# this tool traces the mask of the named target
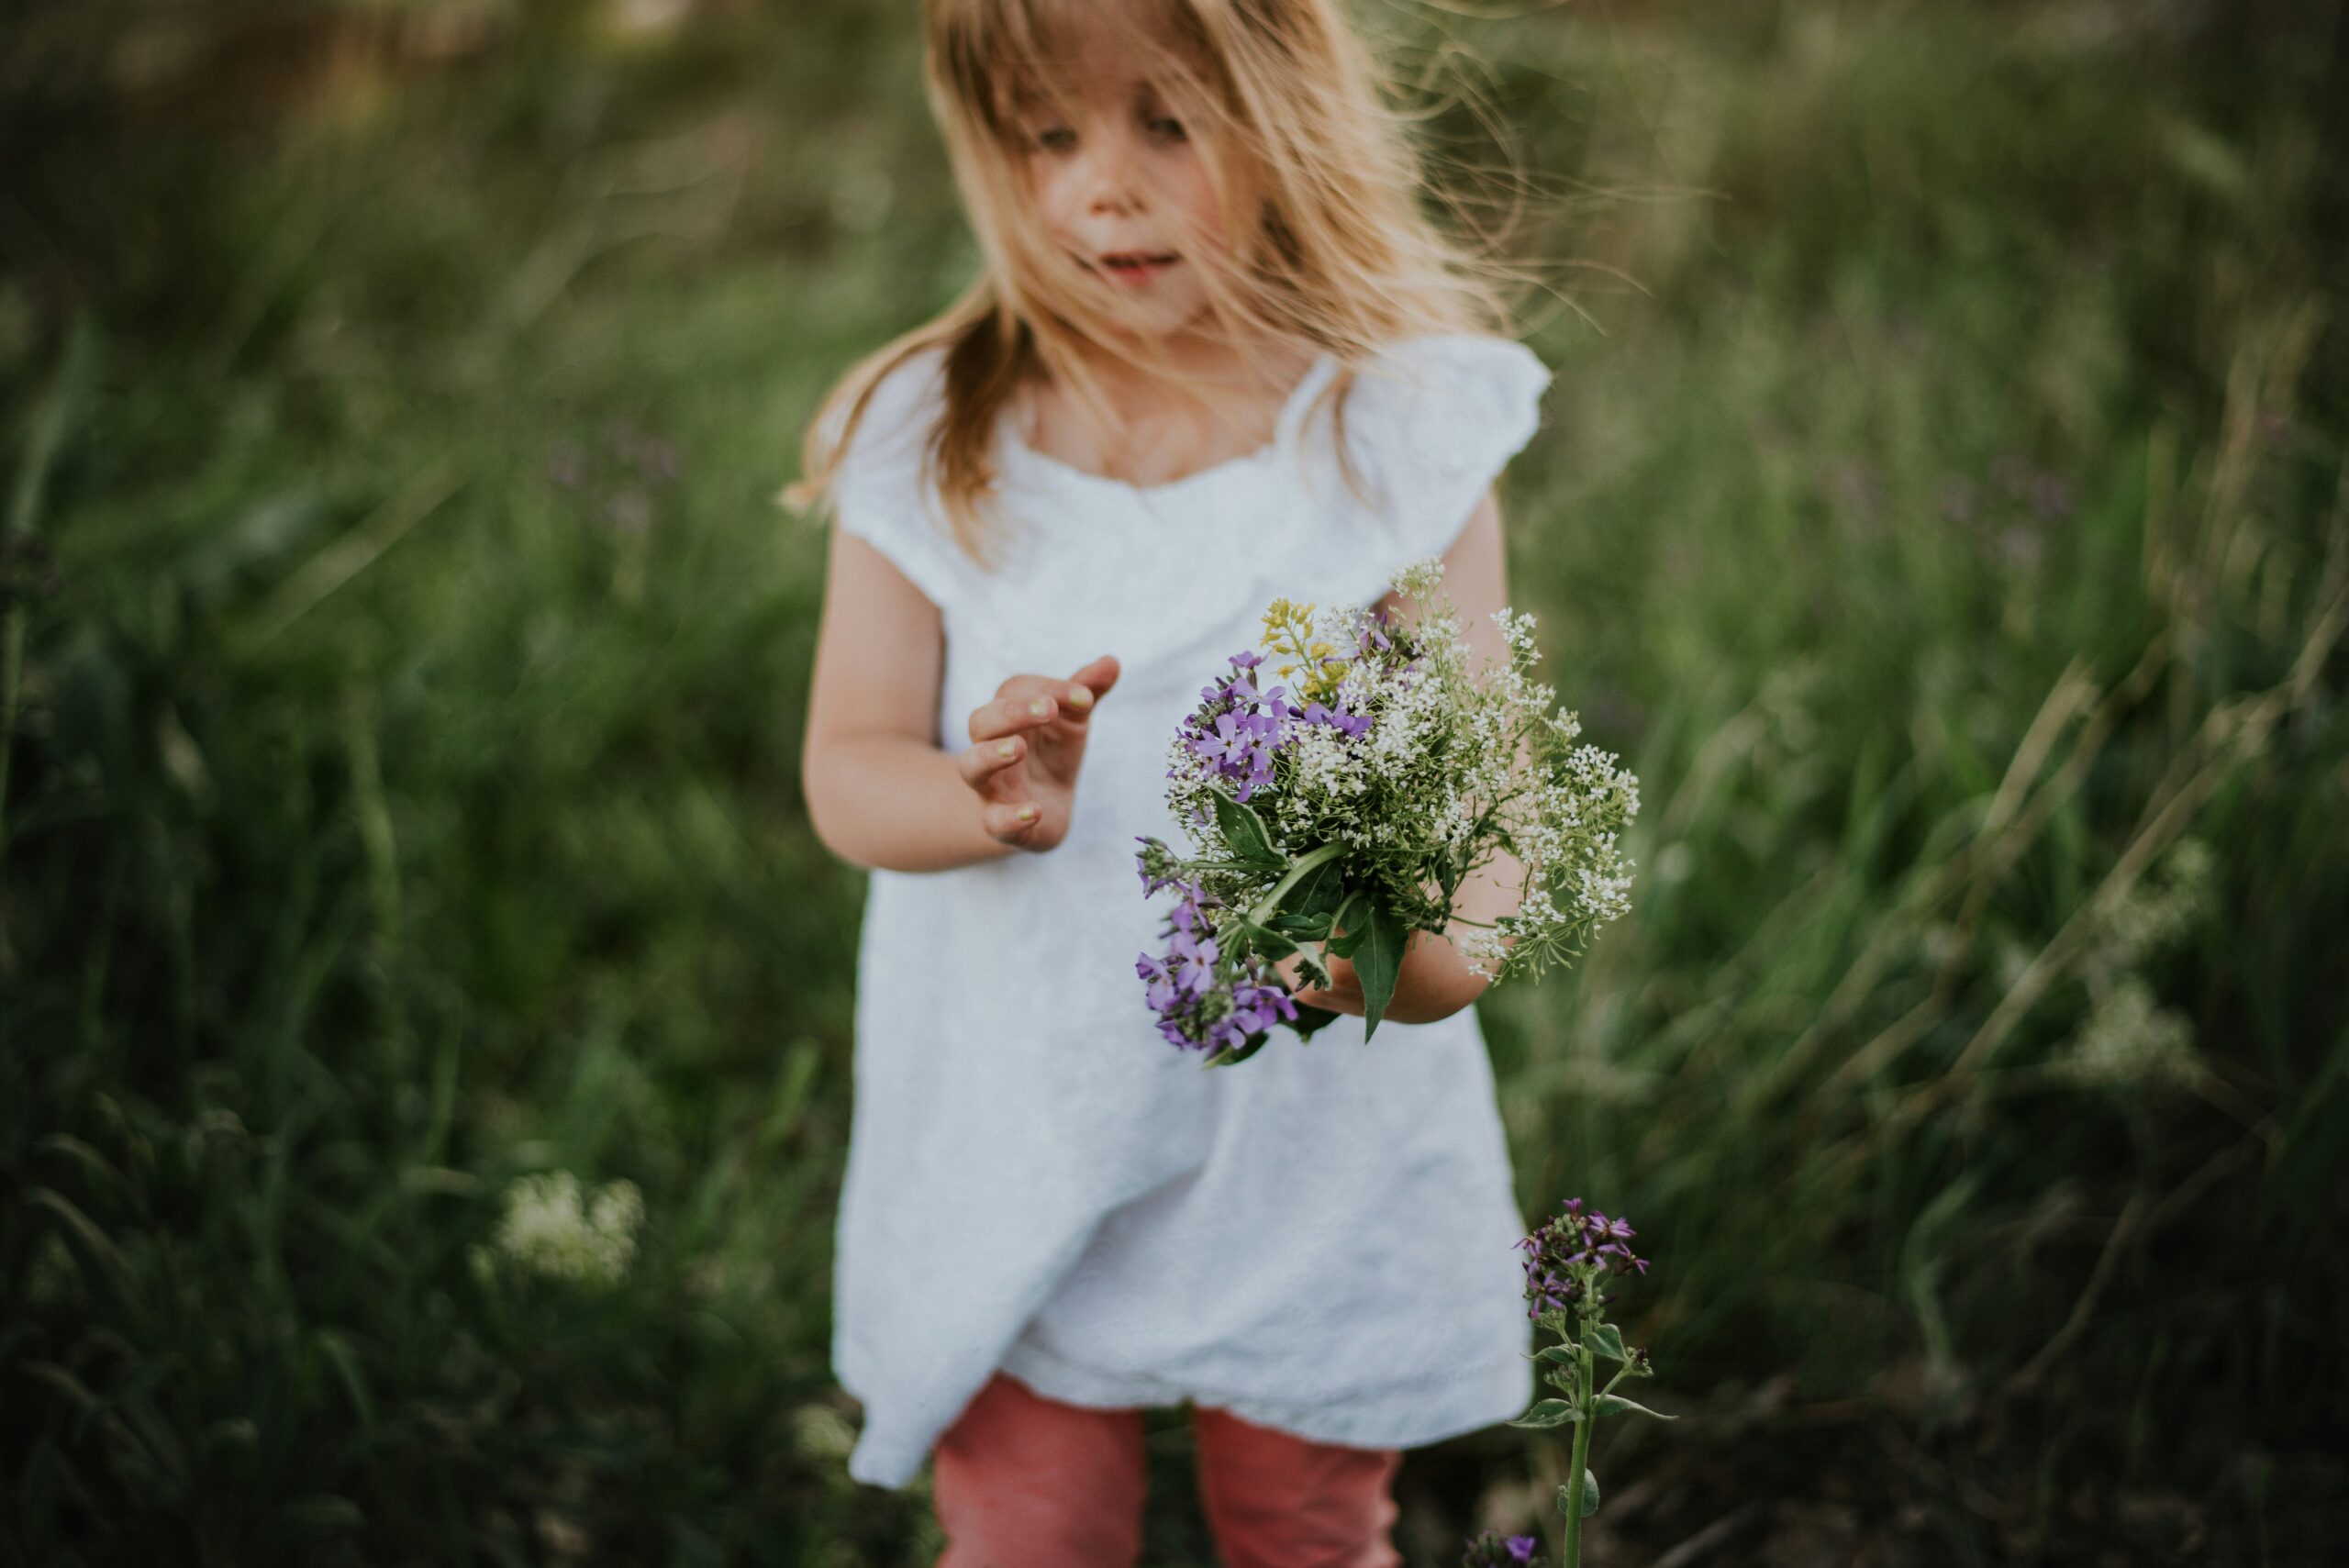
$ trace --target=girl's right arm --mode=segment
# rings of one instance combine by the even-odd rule
[[[969,747],[950,753],[933,740],[946,649],[937,607],[876,549],[834,525],[801,762],[803,792],[817,836],[837,854],[860,867],[911,872],[943,870],[1057,845],[1066,835],[1091,707],[1116,683],[1116,661],[1100,659],[1063,680],[1016,673],[968,717]]]

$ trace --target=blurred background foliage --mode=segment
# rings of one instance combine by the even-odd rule
[[[918,90],[915,6],[706,0],[17,0],[0,42],[0,1555],[15,1562],[913,1562],[936,1551],[924,1499],[845,1481],[855,1412],[828,1372],[829,1224],[846,1135],[856,875],[808,833],[796,767],[824,540],[773,505],[818,394],[852,357],[941,306],[975,266]],[[1544,428],[1506,483],[1513,573],[1566,702],[1647,781],[1639,907],[1575,973],[1486,1006],[1529,1218],[1574,1192],[1634,1216],[1656,1270],[1624,1309],[1682,1423],[1605,1430],[1597,1562],[2330,1562],[2349,1533],[2344,1063],[2349,1065],[2344,273],[2349,250],[2349,38],[2339,4],[2057,0],[1431,6],[1354,5],[1413,86],[1450,190],[1537,275],[1525,328],[1557,375]],[[1408,1561],[1450,1562],[1472,1527],[1550,1528],[1561,1446],[1501,1429],[1411,1454],[1400,1483]],[[1153,1414],[1151,1562],[1208,1564],[1178,1413]]]

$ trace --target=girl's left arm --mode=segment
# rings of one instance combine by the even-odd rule
[[[1418,932],[1408,945],[1386,1018],[1407,1024],[1434,1021],[1472,1005],[1490,983],[1473,973],[1453,938],[1469,934],[1465,920],[1483,927],[1518,909],[1523,863],[1503,851],[1460,884],[1453,900],[1454,923],[1445,933]],[[1442,585],[1461,623],[1464,637],[1480,662],[1507,662],[1508,647],[1491,617],[1508,605],[1507,569],[1497,496],[1488,490],[1445,555]],[[1353,966],[1341,959],[1329,960],[1332,989],[1298,988],[1298,966],[1294,956],[1278,966],[1300,1003],[1360,1016],[1365,1008]],[[1408,602],[1390,591],[1378,605],[1391,614],[1407,607]]]

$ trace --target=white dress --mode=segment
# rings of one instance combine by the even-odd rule
[[[1378,504],[1365,506],[1340,483],[1330,410],[1316,399],[1338,366],[1324,353],[1293,388],[1269,446],[1168,484],[1141,487],[1082,472],[1027,449],[1007,419],[997,432],[1004,517],[1019,525],[990,576],[961,554],[919,473],[921,440],[941,394],[937,349],[898,366],[877,390],[839,476],[840,525],[880,549],[941,611],[947,652],[936,733],[950,751],[966,745],[966,717],[1015,672],[1063,677],[1104,652],[1119,656],[1122,676],[1096,711],[1068,838],[1056,850],[932,873],[872,873],[858,960],[852,1131],[837,1226],[833,1367],[865,1411],[851,1476],[894,1487],[916,1476],[933,1441],[998,1368],[1049,1397],[1086,1407],[1205,1404],[1316,1440],[1373,1448],[1422,1445],[1515,1417],[1532,1395],[1519,1240],[1523,1232],[1486,1049],[1473,1009],[1424,1026],[1387,1023],[1366,1043],[1360,1018],[1341,1017],[1307,1043],[1282,1030],[1249,1062],[1211,1072],[1159,1037],[1133,960],[1157,949],[1164,896],[1146,900],[1135,867],[1137,835],[1183,842],[1163,799],[1167,740],[1230,654],[1253,645],[1270,599],[1369,605],[1402,562],[1447,550],[1498,471],[1533,433],[1550,372],[1521,344],[1491,337],[1440,334],[1390,344],[1346,400],[1348,448]]]

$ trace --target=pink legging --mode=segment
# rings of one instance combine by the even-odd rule
[[[1140,1555],[1145,1473],[1141,1411],[1077,1407],[1045,1397],[998,1373],[939,1441],[934,1453],[933,1499],[949,1544],[935,1568],[1130,1568]],[[1399,1452],[1317,1443],[1251,1423],[1216,1407],[1194,1407],[1194,1428],[1201,1499],[1226,1568],[1399,1568],[1401,1559],[1388,1539],[1397,1510],[1389,1492]]]

